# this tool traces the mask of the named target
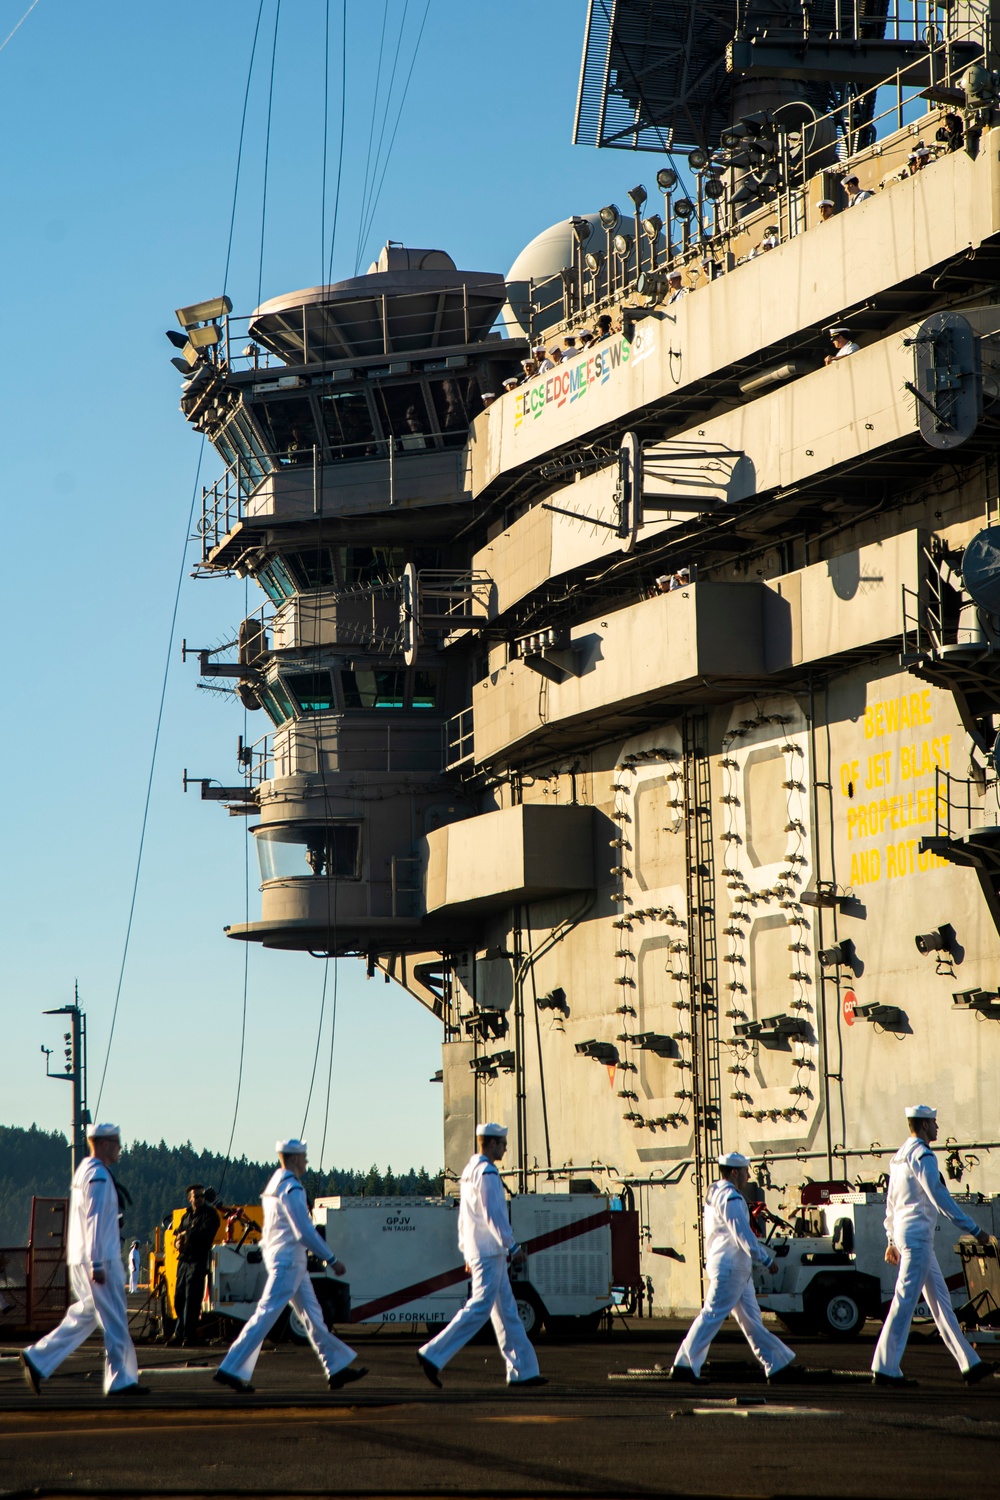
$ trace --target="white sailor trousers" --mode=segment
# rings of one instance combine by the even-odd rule
[[[262,1345],[281,1312],[289,1303],[303,1324],[310,1343],[328,1378],[348,1367],[356,1357],[356,1352],[340,1340],[326,1326],[321,1308],[307,1270],[306,1254],[302,1252],[291,1261],[283,1260],[268,1265],[268,1277],[255,1311],[231,1346],[220,1366],[221,1370],[242,1380],[251,1379]]]
[[[899,1247],[901,1257],[893,1299],[878,1342],[872,1364],[872,1372],[898,1377],[902,1374],[900,1363],[906,1344],[916,1304],[922,1293],[943,1341],[961,1369],[965,1371],[978,1361],[978,1356],[962,1334],[951,1303],[951,1299],[933,1247],[933,1240],[929,1240]]]
[[[419,1352],[439,1370],[490,1320],[506,1365],[506,1375],[508,1384],[537,1377],[539,1370],[537,1358],[519,1315],[504,1256],[490,1256],[470,1261],[472,1284],[471,1297],[442,1332],[423,1346]]]
[[[59,1325],[25,1352],[42,1377],[46,1378],[95,1331],[102,1330],[105,1348],[104,1390],[106,1395],[138,1382],[137,1356],[128,1330],[127,1307],[124,1286],[124,1269],[120,1260],[105,1267],[106,1280],[103,1285],[94,1283],[86,1269],[78,1264],[67,1267],[74,1300]]]
[[[792,1363],[795,1357],[793,1351],[764,1326],[752,1279],[752,1268],[748,1260],[735,1263],[724,1260],[708,1267],[710,1282],[703,1308],[691,1326],[675,1357],[674,1365],[687,1366],[699,1375],[711,1343],[728,1316],[732,1315],[768,1376]]]

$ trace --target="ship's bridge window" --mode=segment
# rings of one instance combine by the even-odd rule
[[[258,569],[255,576],[258,582],[275,605],[280,605],[296,592],[296,585],[280,557],[274,556]]]
[[[342,583],[346,587],[364,586],[391,581],[401,576],[405,566],[405,553],[402,547],[341,546],[336,549]]]
[[[377,451],[377,437],[365,393],[357,391],[324,393],[320,398],[321,415],[332,459],[362,458],[374,455]]]
[[[324,546],[287,554],[286,560],[289,569],[295,578],[300,589],[335,588],[336,582],[332,557],[329,549]]]
[[[272,684],[258,689],[257,694],[265,710],[274,723],[279,726],[294,717],[294,709],[288,694],[280,681],[276,679]]]
[[[273,467],[261,437],[247,411],[240,406],[229,420],[216,441],[216,445],[231,462],[236,462],[242,478],[246,480],[251,488],[255,487]]]
[[[262,881],[324,877],[356,881],[360,876],[360,823],[338,822],[334,824],[261,826],[254,830]]]
[[[463,446],[467,440],[469,424],[483,407],[476,375],[464,376],[448,376],[443,379],[431,381],[430,387],[438,425],[446,446]]]
[[[383,669],[342,670],[341,679],[346,708],[375,709],[403,709],[405,702],[405,672]]]
[[[311,403],[308,398],[296,396],[270,400],[267,404],[267,414],[271,428],[273,443],[273,451],[279,463],[285,465],[312,464],[313,450],[318,441]]]
[[[285,678],[285,683],[303,714],[329,711],[336,707],[330,671],[315,671],[302,673],[288,673]]]
[[[407,451],[422,450],[434,445],[422,386],[417,383],[402,383],[388,386],[378,386],[375,391],[378,413],[384,431],[394,439],[398,450]]]
[[[413,675],[413,682],[411,704],[412,709],[432,709],[437,706],[438,674],[434,672],[416,670]]]

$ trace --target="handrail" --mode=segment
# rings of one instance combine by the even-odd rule
[[[985,52],[989,46],[989,7],[962,0],[943,13],[929,0],[923,6],[916,0],[912,12],[887,15],[885,22],[892,25],[891,39],[925,44],[932,38],[929,50],[870,87],[814,119],[797,137],[781,132],[775,166],[780,163],[786,184],[793,174],[798,181],[739,218],[732,208],[733,193],[743,179],[727,166],[728,190],[723,200],[714,201],[711,232],[704,223],[709,204],[702,201],[700,177],[695,216],[683,223],[683,245],[674,254],[670,233],[671,196],[665,201],[669,250],[665,259],[660,256],[661,241],[645,241],[633,232],[626,257],[615,257],[610,230],[603,245],[599,230],[574,250],[574,265],[529,285],[529,334],[532,342],[550,341],[606,311],[618,308],[634,292],[640,274],[699,268],[706,281],[733,271],[747,256],[735,260],[730,245],[757,224],[777,224],[776,244],[804,233],[809,184],[824,169],[841,174],[891,145],[894,135],[901,146],[919,119],[941,116],[947,106],[934,107],[923,98],[925,84],[912,76],[940,59],[940,71],[935,70],[935,88],[953,87],[969,65],[969,59],[956,60],[953,49],[960,42],[973,42]],[[584,269],[583,256],[588,248],[600,249],[600,265],[594,273]],[[907,121],[907,113],[919,100],[921,113]],[[890,189],[897,174],[892,174],[877,186]],[[945,154],[947,149],[929,145],[932,155]],[[864,36],[865,18],[861,17],[859,35]]]
[[[991,827],[1000,823],[1000,805],[997,800],[1000,783],[996,777],[990,778],[985,775],[979,780],[954,776],[950,771],[939,766],[935,770],[935,836],[950,839],[967,834],[975,827]],[[989,810],[987,800],[989,793],[993,793],[993,807]]]

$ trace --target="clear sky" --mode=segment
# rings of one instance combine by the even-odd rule
[[[0,1123],[67,1128],[70,1090],[46,1079],[39,1045],[61,1046],[59,1021],[40,1012],[71,1000],[76,978],[90,1025],[91,1108],[96,1104],[123,951],[171,619],[200,444],[178,413],[180,383],[164,333],[177,307],[222,291],[243,106],[259,0],[41,0],[0,54],[0,260],[4,292],[2,390],[4,551],[8,601],[0,965]],[[427,0],[347,0],[347,83],[342,177],[333,264],[335,280],[364,269],[386,239],[447,249],[462,268],[506,271],[523,245],[552,222],[617,201],[640,179],[655,197],[656,158],[571,146],[586,0],[431,0],[398,131],[392,130]],[[181,771],[232,782],[243,714],[233,702],[196,689],[196,663],[181,664],[180,639],[205,647],[230,639],[244,611],[242,582],[190,579],[196,547],[187,551],[130,946],[101,1111],[133,1137],[225,1150],[235,1113],[245,951],[221,930],[244,919],[244,821],[181,791]],[[277,0],[264,0],[243,150],[228,291],[239,314],[272,295],[321,281],[325,0],[283,0],[277,25],[265,202],[265,145]],[[441,1165],[440,1026],[412,998],[342,959],[326,1166]],[[250,952],[245,1069],[233,1150],[267,1158],[277,1137],[301,1128],[319,1023],[323,963],[254,949]],[[340,114],[340,0],[331,0],[327,237],[333,220]],[[315,1162],[324,1128],[328,1028],[307,1130]],[[0,43],[26,11],[30,0],[0,0]],[[208,449],[201,480],[215,479],[222,465]],[[255,858],[251,870],[250,917],[259,916]],[[384,106],[402,24],[392,97]]]

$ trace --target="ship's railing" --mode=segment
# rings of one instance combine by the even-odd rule
[[[966,779],[954,776],[946,769],[939,766],[935,770],[934,816],[936,837],[954,838],[966,835],[972,828],[996,826],[1000,821],[1000,808],[998,804],[998,779],[984,772],[979,778]]]
[[[953,90],[970,65],[967,47],[960,58],[955,51],[957,43],[971,43],[985,52],[989,46],[989,7],[963,0],[942,11],[930,0],[917,0],[913,6],[879,17],[880,35],[891,40],[931,43],[928,52],[813,121],[800,133],[777,131],[769,164],[776,169],[780,185],[754,200],[740,201],[737,197],[750,175],[726,162],[724,151],[695,174],[689,197],[683,183],[664,195],[662,229],[639,217],[651,204],[604,232],[579,219],[571,267],[529,284],[529,331],[532,344],[557,342],[560,334],[587,324],[603,312],[615,314],[624,300],[635,293],[640,276],[682,269],[691,288],[695,272],[700,285],[734,270],[760,248],[752,244],[752,233],[764,239],[764,227],[777,226],[769,249],[807,230],[807,184],[822,172],[838,177],[876,152],[888,155],[894,139],[902,153],[918,120],[926,120],[926,146],[933,156],[946,154],[953,146],[935,141],[933,127],[953,105],[929,103],[926,75],[930,65],[933,92]],[[870,186],[889,189],[898,177],[908,175],[904,153],[899,168]],[[857,34],[864,37],[867,22],[861,17]],[[713,179],[721,188],[705,192]]]
[[[421,362],[436,354],[444,368],[452,358],[455,368],[464,367],[465,359],[454,351],[484,342],[474,309],[470,316],[469,285],[463,282],[449,289],[456,300],[437,328],[429,327],[426,308],[406,312],[397,296],[384,296],[359,289],[354,299],[330,305],[329,338],[322,341],[321,359],[359,359],[384,354],[386,362],[406,359],[419,348]],[[256,315],[227,316],[222,320],[221,357],[232,371],[282,371],[289,363],[260,344],[251,331]],[[287,317],[297,314],[301,322],[294,338],[301,343],[301,357],[294,364],[316,364],[316,330],[310,331],[310,318],[322,311],[323,304],[305,303],[299,308],[289,308]],[[380,347],[371,348],[373,329]],[[457,303],[457,294],[461,293],[461,307]],[[336,345],[337,355],[329,352]],[[365,347],[357,349],[358,340]]]
[[[376,727],[367,721],[363,750],[349,740],[340,743],[335,732],[327,738],[323,732],[324,720],[333,716],[318,715],[314,717],[288,722],[278,731],[270,729],[254,743],[240,746],[240,764],[250,787],[257,789],[262,781],[302,774],[332,778],[357,774],[357,758],[362,755],[364,771],[389,774],[410,772],[437,773],[445,769],[447,724],[442,721],[436,726],[441,738],[428,736],[415,764],[413,718],[399,725],[388,719]],[[338,729],[343,728],[345,720],[340,716],[336,720]]]
[[[264,482],[277,474],[291,470],[312,474],[319,512],[321,492],[330,484],[323,471],[326,464],[375,459],[392,460],[415,453],[440,454],[455,450],[438,445],[441,441],[429,433],[383,439],[373,438],[356,442],[340,442],[322,451],[316,446],[289,447],[265,457],[272,466],[266,473],[259,459],[238,456],[212,485],[202,487],[202,512],[197,528],[203,549],[203,560],[247,513],[246,502]]]
[[[972,644],[983,638],[978,611],[963,589],[955,560],[942,548],[924,546],[921,551],[923,577],[917,590],[902,585],[902,634],[901,651],[904,662],[960,644]]]
[[[451,771],[473,758],[474,752],[474,724],[473,709],[470,705],[446,721],[446,746],[445,769]]]

